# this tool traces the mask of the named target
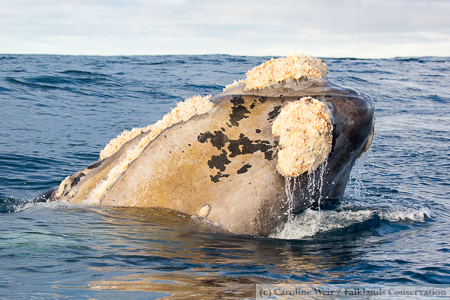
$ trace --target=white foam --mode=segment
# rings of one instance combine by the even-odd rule
[[[432,218],[433,214],[431,210],[427,208],[423,207],[424,208],[413,209],[415,208],[393,208],[379,213],[381,219],[386,220],[390,222],[411,221],[418,222],[424,222],[428,218]]]
[[[348,210],[349,206],[345,209],[340,211],[326,210],[319,211],[309,209],[287,221],[268,237],[283,239],[301,239],[314,236],[319,233],[327,232],[332,230],[346,228],[352,225],[362,223],[378,216],[382,220],[394,223],[404,221],[423,222],[428,218],[432,218],[433,214],[430,209],[423,207],[418,209],[405,207],[393,207],[381,210],[368,208],[362,209],[356,211]]]
[[[373,212],[369,210],[364,210],[355,212],[349,211],[345,212],[329,211],[320,211],[308,209],[301,214],[296,216],[290,221],[288,221],[279,228],[275,233],[269,236],[273,238],[288,239],[300,239],[313,236],[320,232],[326,232],[335,229],[344,228],[356,223],[361,223],[373,217]]]
[[[31,201],[29,202],[23,202],[11,205],[11,211],[10,209],[9,213],[15,213],[24,211],[30,209],[34,208],[45,207],[51,209],[59,209],[69,207],[79,207],[82,205],[78,204],[71,204],[67,202],[54,201],[50,202],[40,202],[36,203]]]
[[[24,203],[13,205],[12,210],[11,209],[10,213],[14,212],[20,212],[28,209],[36,205],[36,204],[32,202],[27,202],[29,203]]]

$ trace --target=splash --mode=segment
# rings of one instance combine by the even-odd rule
[[[317,199],[317,205],[320,212],[320,210],[321,202],[323,197],[322,196],[322,192],[324,184],[324,178],[325,172],[327,165],[327,161],[326,161],[317,169],[319,170],[315,172],[309,171],[308,174],[308,186],[307,184],[308,193],[310,196],[310,202],[313,203],[314,199]],[[315,177],[318,175],[318,178]]]
[[[345,192],[345,196],[351,198],[356,199],[363,202],[366,198],[366,191],[365,186],[362,180],[362,176],[364,172],[364,166],[367,159],[367,154],[364,154],[361,158],[356,161],[350,174],[347,184],[347,188]]]
[[[393,207],[393,208],[386,210],[380,212],[380,217],[383,219],[393,223],[397,222],[408,221],[412,221],[422,223],[429,219],[434,218],[434,213],[428,208],[424,207],[416,209],[412,208],[397,207]]]
[[[356,223],[361,223],[369,219],[373,216],[373,212],[369,210],[354,212],[349,211],[344,213],[343,212],[329,211],[318,211],[316,210],[308,209],[301,214],[296,216],[291,220],[282,225],[275,233],[271,234],[269,237],[283,239],[300,239],[313,236],[321,232],[326,232],[335,229],[344,228]]]
[[[305,192],[299,197],[308,197],[311,204],[316,198],[318,202],[318,210],[308,209],[297,215],[288,215],[286,222],[279,226],[269,237],[280,239],[299,239],[312,238],[318,234],[353,228],[353,230],[360,231],[367,230],[366,223],[379,225],[379,219],[390,223],[407,222],[413,222],[422,223],[429,219],[434,218],[434,214],[432,210],[426,207],[415,207],[412,203],[393,204],[389,201],[386,203],[380,203],[379,197],[371,197],[366,190],[363,181],[364,167],[368,159],[370,151],[359,158],[356,162],[349,179],[344,201],[337,210],[320,210],[320,203],[322,199],[322,190],[324,183],[324,176],[326,168],[326,162],[315,172],[307,172],[308,179]],[[294,196],[296,178],[286,178],[285,185],[288,212],[292,214],[292,208]]]
[[[79,208],[84,207],[79,204],[75,204],[66,202],[55,201],[49,202],[40,202],[36,203],[31,200],[27,199],[17,199],[12,196],[5,198],[0,198],[0,214],[5,213],[16,213],[35,208],[44,207],[52,209],[71,208]]]
[[[274,231],[269,237],[280,239],[301,239],[313,237],[320,233],[325,233],[341,229],[347,229],[353,226],[361,226],[360,231],[367,230],[363,225],[364,223],[379,220],[383,220],[392,223],[407,221],[422,223],[433,217],[433,213],[430,209],[422,207],[418,209],[401,207],[392,207],[388,209],[382,209],[364,208],[356,211],[354,207],[347,207],[339,211],[327,210],[320,211],[316,210],[308,209],[301,214],[297,215],[286,222]]]
[[[285,177],[285,187],[286,201],[287,209],[286,213],[288,222],[292,221],[294,214],[293,216],[294,204],[294,195],[295,189],[297,185],[296,183],[297,177],[292,177],[294,178],[289,177]]]
[[[15,197],[11,196],[9,197],[0,199],[0,213],[13,213],[22,211],[27,209],[35,205],[35,204],[25,200],[16,199]]]
[[[292,221],[294,217],[295,197],[295,193],[298,188],[297,197],[302,198],[306,200],[312,205],[316,200],[320,211],[320,206],[322,198],[322,192],[324,184],[324,180],[325,170],[327,166],[327,161],[319,167],[318,171],[308,171],[307,177],[308,179],[306,185],[306,194],[301,190],[300,183],[301,182],[299,177],[285,177],[285,190],[286,200],[285,205],[287,205],[287,209],[286,213],[288,222]]]

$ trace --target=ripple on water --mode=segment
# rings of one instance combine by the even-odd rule
[[[194,294],[201,298],[255,298],[255,283],[305,283],[412,284],[449,283],[449,238],[448,176],[450,163],[448,154],[449,108],[450,91],[448,85],[449,58],[405,58],[365,60],[359,59],[324,59],[329,67],[331,80],[369,94],[374,98],[377,119],[372,150],[354,169],[343,202],[334,210],[307,210],[293,218],[268,239],[231,235],[214,226],[175,212],[153,209],[97,208],[58,203],[30,204],[29,200],[47,188],[56,185],[67,176],[95,162],[101,149],[123,130],[148,125],[158,120],[181,100],[199,94],[216,94],[235,80],[245,78],[245,71],[270,58],[220,55],[200,56],[147,56],[113,57],[17,55],[0,55],[0,105],[5,112],[0,119],[0,291],[0,298],[152,298],[171,295],[183,299]]]

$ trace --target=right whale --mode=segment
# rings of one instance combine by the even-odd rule
[[[336,204],[343,195],[352,167],[359,156],[369,148],[373,137],[374,111],[372,97],[349,88],[340,87],[327,79],[327,67],[323,61],[306,55],[295,55],[284,58],[273,59],[247,72],[247,79],[236,82],[214,97],[193,97],[181,103],[160,121],[146,127],[125,132],[109,143],[101,153],[99,161],[67,178],[59,186],[41,195],[39,201],[62,201],[92,205],[130,207],[162,207],[206,219],[233,233],[260,236],[267,236],[291,216],[309,208]]]

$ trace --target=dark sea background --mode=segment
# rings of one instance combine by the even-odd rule
[[[36,299],[55,298],[78,299],[151,299],[170,296],[174,298],[254,298],[256,284],[297,283],[332,284],[403,284],[407,285],[450,284],[450,57],[433,57],[378,59],[325,58],[332,81],[370,94],[375,102],[376,128],[372,149],[356,163],[343,202],[336,210],[307,211],[296,217],[272,238],[259,238],[227,234],[182,214],[159,209],[107,208],[57,203],[31,204],[31,200],[46,189],[59,184],[65,177],[97,161],[100,150],[123,130],[148,125],[158,120],[179,102],[194,95],[216,94],[236,79],[243,79],[245,71],[271,58],[218,55],[194,56],[132,56],[124,57],[25,55],[0,55],[0,299]]]

